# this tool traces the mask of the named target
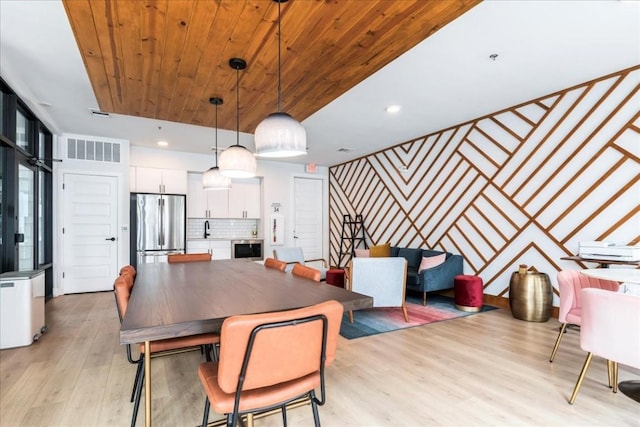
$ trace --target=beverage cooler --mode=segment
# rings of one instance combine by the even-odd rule
[[[45,300],[45,286],[44,271],[40,270],[33,271],[23,271],[9,272],[0,274],[0,349],[24,346],[30,345],[46,331],[44,306]]]

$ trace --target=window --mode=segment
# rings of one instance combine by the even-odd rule
[[[31,121],[26,117],[27,116],[18,109],[16,112],[16,141],[17,146],[25,150],[26,152],[31,153],[33,152],[32,147],[30,143],[31,129]]]

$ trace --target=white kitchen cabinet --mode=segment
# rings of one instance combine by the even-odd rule
[[[186,251],[188,253],[210,253],[213,260],[218,260],[231,259],[231,240],[187,240]]]
[[[229,190],[212,190],[208,191],[203,189],[202,182],[202,173],[190,173],[188,175],[187,211],[187,216],[191,218],[228,218],[229,214],[228,208],[229,204],[228,198],[229,194]]]
[[[150,193],[183,194],[187,194],[187,173],[183,170],[179,170],[143,167],[135,166],[135,192]]]
[[[229,191],[229,218],[261,218],[261,182],[259,178],[254,179],[245,179],[241,181],[232,181],[231,189]]]

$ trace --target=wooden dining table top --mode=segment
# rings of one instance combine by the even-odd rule
[[[288,310],[312,305],[329,300],[335,300],[343,304],[345,311],[372,307],[373,301],[372,297],[347,290],[321,282],[315,282],[273,269],[269,269],[258,263],[242,259],[205,262],[143,264],[138,266],[135,282],[120,332],[120,344],[130,344],[219,331],[223,320],[230,316]]]

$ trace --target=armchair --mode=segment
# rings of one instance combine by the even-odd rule
[[[402,309],[403,315],[406,322],[409,322],[408,313],[405,304],[405,298],[407,262],[404,258],[396,257],[361,258],[356,257],[351,260],[348,267],[348,283],[347,288],[352,291],[368,295],[373,297],[373,307],[398,307]],[[349,311],[349,321],[353,324],[353,312]]]
[[[306,263],[316,263],[312,267],[320,271],[321,275],[320,280],[323,281],[326,279],[326,272],[328,269],[328,263],[323,258],[311,259],[305,259],[302,248],[296,247],[283,247],[274,249],[273,252],[274,258],[277,260],[285,261],[287,264],[286,272],[291,272],[293,265],[297,263],[302,265],[306,265]],[[316,264],[322,262],[321,266]]]

